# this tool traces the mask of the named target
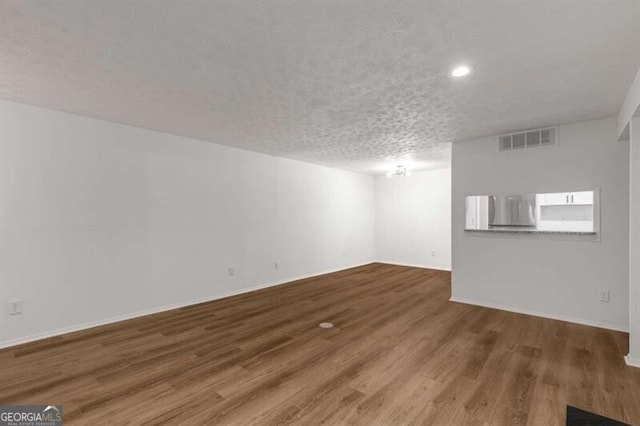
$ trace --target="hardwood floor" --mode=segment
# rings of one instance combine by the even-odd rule
[[[63,404],[64,424],[320,424],[508,424],[563,425],[567,404],[632,424],[640,425],[640,370],[624,366],[623,356],[627,351],[627,334],[450,302],[450,274],[446,272],[380,264],[369,265],[264,290],[44,340],[0,351],[0,404]],[[327,320],[336,326],[325,330],[317,325]]]

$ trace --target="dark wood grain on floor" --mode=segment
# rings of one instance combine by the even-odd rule
[[[623,365],[629,337],[623,333],[451,302],[449,272],[379,264],[373,264],[241,295],[52,338],[0,351],[0,404],[63,404],[65,424],[334,424],[515,424],[564,425],[567,404],[628,423],[640,425],[640,370]],[[317,327],[323,320],[336,324],[331,330]]]

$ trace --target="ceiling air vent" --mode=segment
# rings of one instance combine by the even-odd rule
[[[542,129],[539,129],[499,136],[499,151],[507,151],[548,146],[553,146],[557,145],[556,128],[546,128]]]

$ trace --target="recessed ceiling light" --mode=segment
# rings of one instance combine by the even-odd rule
[[[469,74],[471,70],[470,67],[466,66],[459,66],[454,68],[451,72],[451,76],[456,77],[460,77],[465,76]]]

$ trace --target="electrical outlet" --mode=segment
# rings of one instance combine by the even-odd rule
[[[235,276],[235,268],[233,267],[229,267],[228,270],[228,276],[233,277],[231,276]]]
[[[431,256],[434,257],[436,256],[436,251],[434,250],[432,251],[431,252]]]
[[[9,302],[9,314],[11,315],[15,315],[22,314],[23,310],[23,303],[22,299],[15,299],[10,301]]]
[[[609,290],[601,289],[599,292],[599,301],[608,303],[610,301],[610,297]]]
[[[280,268],[280,266],[278,262],[275,262],[274,265],[274,270],[279,270]]]

